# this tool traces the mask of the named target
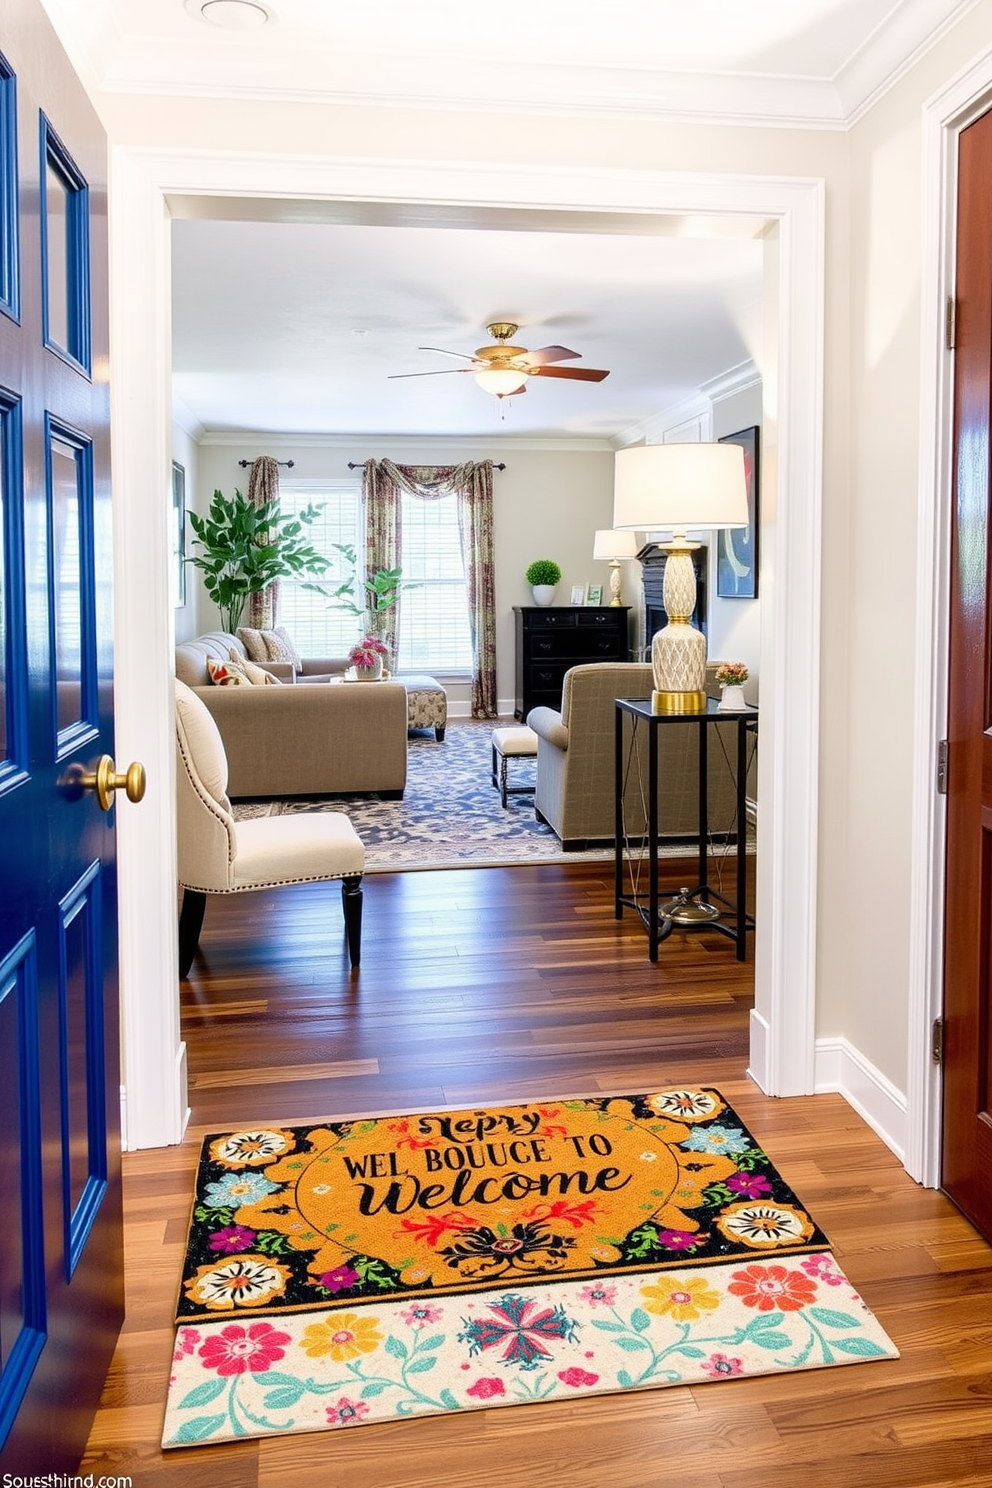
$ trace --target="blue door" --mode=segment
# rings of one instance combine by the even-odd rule
[[[76,1468],[123,1315],[116,946],[116,883],[113,730],[105,139],[37,0],[4,5],[0,41],[0,1077],[0,1195],[4,1229],[0,1255],[0,1470],[22,1476]]]

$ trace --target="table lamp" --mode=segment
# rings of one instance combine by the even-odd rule
[[[671,541],[659,545],[667,555],[662,596],[669,623],[652,638],[653,707],[656,712],[679,713],[703,712],[706,706],[705,680],[706,636],[690,622],[696,603],[696,581],[691,553],[700,545],[686,540],[686,529],[746,527],[749,519],[744,454],[741,445],[712,443],[642,445],[618,451],[615,456],[614,529],[641,530],[673,529]]]
[[[617,607],[622,605],[621,592],[621,569],[620,560],[634,558],[639,550],[636,534],[633,530],[608,529],[595,531],[593,559],[610,561],[610,606]]]

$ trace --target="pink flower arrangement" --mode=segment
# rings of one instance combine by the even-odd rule
[[[721,686],[734,685],[742,685],[749,678],[749,669],[745,663],[738,661],[728,661],[722,663],[717,667],[715,675],[717,684]]]
[[[366,635],[349,651],[349,659],[355,666],[363,668],[375,668],[378,662],[387,655],[387,649],[378,638],[370,635]]]

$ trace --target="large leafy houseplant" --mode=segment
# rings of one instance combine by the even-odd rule
[[[359,595],[357,579],[358,563],[356,548],[351,544],[333,544],[352,568],[352,574],[331,591],[331,605],[352,614],[361,621],[363,629],[374,627],[375,619],[395,606],[398,600],[401,588],[411,586],[402,582],[402,569],[379,568],[365,581]]]
[[[207,595],[219,609],[224,629],[233,633],[239,626],[249,594],[265,590],[278,578],[324,575],[330,561],[305,539],[305,530],[318,516],[321,508],[310,504],[296,515],[283,515],[276,498],[254,507],[238,489],[230,499],[216,489],[207,515],[187,514],[195,536],[194,545],[203,549],[186,560],[202,572]],[[304,583],[305,588],[325,593],[318,583]]]

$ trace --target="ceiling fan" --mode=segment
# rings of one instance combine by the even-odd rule
[[[576,358],[581,354],[555,344],[531,351],[524,347],[511,344],[510,339],[518,330],[516,323],[494,322],[485,327],[496,344],[479,348],[471,355],[433,347],[421,347],[417,350],[434,352],[466,361],[468,366],[444,371],[392,374],[393,377],[414,377],[468,373],[474,376],[477,383],[498,398],[525,392],[528,378],[538,376],[585,381],[600,382],[610,374],[607,370],[565,367],[556,364]]]

